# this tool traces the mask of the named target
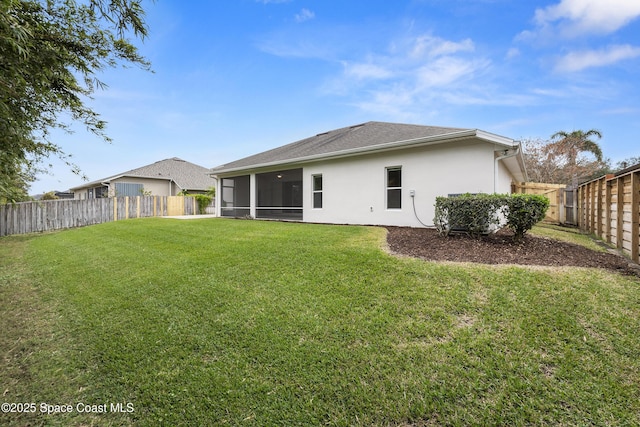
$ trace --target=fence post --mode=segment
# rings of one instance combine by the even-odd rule
[[[606,237],[605,241],[610,244],[612,243],[611,235],[611,231],[612,203],[613,203],[612,196],[612,181],[608,180],[605,184],[605,203],[606,207],[605,214],[605,231]]]
[[[604,177],[597,181],[596,189],[597,193],[596,197],[597,203],[595,207],[595,211],[596,215],[595,219],[596,221],[596,235],[602,239],[602,221],[603,217],[602,212],[602,206],[603,202],[602,198]]]
[[[578,190],[579,189],[575,188],[571,191],[573,191],[573,219],[577,226],[578,225],[580,224],[580,220],[578,218],[578,200],[580,200],[578,194]]]
[[[623,232],[624,222],[623,218],[624,212],[624,180],[620,178],[616,178],[617,190],[617,226],[616,247],[620,249],[623,247]]]
[[[582,209],[581,202],[582,194],[583,190],[582,187],[578,187],[575,194],[576,196],[574,201],[574,205],[576,208],[574,220],[577,226],[582,230],[583,228],[583,222],[581,219]]]
[[[6,227],[5,218],[5,205],[0,205],[0,236],[5,236],[6,230],[5,232]]]
[[[631,257],[636,263],[640,263],[639,255],[640,223],[640,171],[636,171],[631,174],[631,190],[632,194],[631,201]]]

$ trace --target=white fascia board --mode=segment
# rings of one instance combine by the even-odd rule
[[[278,166],[299,164],[328,159],[334,159],[353,156],[363,154],[381,152],[421,145],[433,145],[438,144],[476,137],[492,143],[503,145],[509,148],[513,148],[515,142],[511,139],[475,129],[448,133],[448,134],[398,141],[370,146],[344,150],[335,152],[315,155],[264,163],[229,169],[222,168],[218,171],[212,171],[211,176],[216,177],[242,171],[248,173],[259,170]]]
[[[513,139],[495,134],[476,129],[475,131],[478,138],[509,148],[514,148],[518,145]]]

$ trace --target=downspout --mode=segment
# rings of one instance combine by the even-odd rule
[[[505,149],[503,155],[496,158],[494,165],[494,193],[498,192],[497,191],[499,174],[499,167],[498,162],[507,158],[513,157],[517,156],[520,152],[521,146],[519,145],[515,147],[515,152],[509,153],[512,149]]]

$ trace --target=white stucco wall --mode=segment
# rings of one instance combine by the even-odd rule
[[[496,193],[504,193],[508,194],[511,193],[511,185],[514,180],[510,173],[505,165],[504,161],[498,161],[498,179]]]
[[[498,174],[496,180],[496,145],[476,139],[436,145],[312,162],[286,167],[263,169],[257,173],[303,167],[303,218],[305,222],[423,227],[416,215],[425,224],[431,226],[433,222],[435,197],[462,193],[510,193],[512,177],[502,162],[498,162]],[[388,167],[402,167],[402,209],[386,209],[386,171]],[[323,179],[323,208],[313,209],[312,175],[321,174]],[[255,216],[255,173],[251,171],[251,214]],[[410,190],[415,190],[415,199],[410,196]],[[217,198],[221,196],[221,189],[217,188]],[[247,175],[247,171],[232,175]],[[222,206],[218,199],[218,209]]]
[[[415,190],[415,210],[420,220],[427,225],[433,225],[435,197],[458,193],[493,193],[495,183],[494,168],[495,164],[494,145],[482,142],[467,141],[393,152],[382,153],[305,165],[303,173],[304,205],[304,222],[315,222],[406,226],[421,227],[414,211],[410,190]],[[386,210],[386,167],[402,166],[402,208],[398,210]],[[312,177],[316,174],[323,174],[323,209],[312,209]],[[510,193],[511,176],[499,162],[498,188],[494,191],[501,193]]]

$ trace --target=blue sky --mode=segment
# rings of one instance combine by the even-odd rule
[[[159,0],[144,3],[150,32],[145,42],[136,42],[142,54],[152,62],[153,74],[133,67],[109,70],[100,77],[109,86],[87,102],[108,122],[107,132],[114,140],[110,145],[80,128],[72,135],[54,133],[56,140],[91,181],[174,156],[209,168],[326,131],[371,120],[480,129],[519,140],[534,138],[548,139],[554,132],[597,129],[604,133],[600,143],[605,155],[614,162],[640,154],[640,2],[627,0],[561,0],[539,1],[501,0]],[[77,186],[84,182],[53,158],[51,174],[42,176],[32,185],[31,194]]]

